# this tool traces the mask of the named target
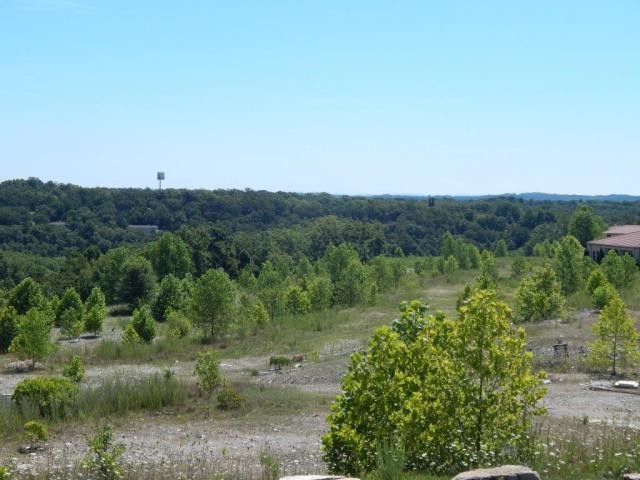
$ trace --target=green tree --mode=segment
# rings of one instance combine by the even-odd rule
[[[42,308],[46,302],[41,286],[31,278],[27,277],[12,289],[10,291],[8,297],[8,305],[14,308],[19,315],[23,315],[33,308]]]
[[[106,253],[97,259],[94,266],[94,279],[105,295],[108,305],[120,300],[122,278],[123,280],[125,266],[128,260],[132,255],[131,248],[122,246],[111,249]]]
[[[300,314],[308,312],[311,306],[309,298],[306,292],[300,287],[296,285],[291,285],[287,290],[285,295],[287,312],[290,314]]]
[[[476,291],[462,308],[460,320],[456,322],[437,316],[427,316],[418,301],[405,305],[402,319],[391,328],[383,327],[377,330],[365,353],[357,353],[352,356],[351,365],[342,382],[342,393],[333,404],[329,418],[329,429],[322,439],[325,460],[331,471],[352,474],[361,474],[375,469],[379,447],[393,444],[405,452],[405,467],[432,473],[447,473],[474,464],[499,461],[505,447],[517,448],[531,424],[532,417],[543,412],[536,404],[544,394],[540,376],[531,372],[531,353],[527,352],[524,330],[511,327],[509,308],[503,303],[498,301],[493,291]]]
[[[6,306],[4,307],[0,307],[0,353],[6,353],[17,333],[18,325],[18,315],[15,309],[11,306]]]
[[[122,278],[120,284],[120,298],[132,308],[136,308],[149,302],[153,297],[156,285],[155,275],[151,263],[144,257],[138,256],[129,258],[124,264]]]
[[[611,284],[618,288],[621,288],[630,286],[634,280],[637,272],[637,267],[634,258],[627,254],[620,256],[613,250],[609,250],[602,260],[601,265],[602,270]]]
[[[318,277],[309,282],[308,291],[311,307],[314,310],[325,310],[331,307],[333,294],[333,286],[330,279],[323,277]]]
[[[354,259],[344,267],[334,285],[334,297],[336,303],[348,306],[353,306],[366,301],[369,292],[368,289],[369,283],[365,269],[358,259]]]
[[[597,339],[590,346],[589,360],[592,365],[601,368],[611,368],[614,376],[618,373],[618,369],[633,366],[640,357],[640,352],[638,348],[638,334],[631,319],[628,315],[623,300],[618,296],[614,296],[602,310],[598,320],[593,326]]]
[[[85,330],[86,331],[98,336],[102,332],[103,324],[107,314],[106,299],[100,287],[94,287],[91,292],[85,303],[85,320],[84,324]]]
[[[236,295],[236,290],[229,276],[221,269],[210,269],[195,282],[190,308],[194,323],[202,328],[207,334],[212,339],[226,331],[231,321]]]
[[[85,368],[81,358],[79,355],[73,355],[69,362],[63,368],[63,376],[67,378],[76,383],[80,383],[84,377],[85,373]]]
[[[505,241],[503,240],[505,239],[499,239],[497,243],[496,242],[495,252],[495,256],[498,257],[506,257],[508,254],[507,246]]]
[[[159,287],[157,295],[152,306],[152,312],[155,319],[159,322],[165,322],[167,314],[169,310],[182,311],[186,309],[186,298],[183,290],[181,281],[176,278],[173,274],[167,274],[162,280]]]
[[[151,314],[148,308],[144,306],[134,310],[131,324],[138,335],[145,343],[151,343],[156,335],[156,323]]]
[[[587,242],[596,238],[601,234],[604,228],[602,220],[594,214],[588,205],[580,205],[574,212],[569,222],[568,233],[577,239],[582,246],[585,247]]]
[[[123,474],[122,469],[118,462],[119,457],[124,453],[125,449],[124,445],[114,443],[114,437],[112,427],[103,424],[98,430],[93,437],[88,438],[88,442],[89,451],[83,459],[81,463],[82,467],[88,471],[90,475],[89,478],[93,478],[101,480],[118,480],[123,478]]]
[[[560,240],[553,259],[553,264],[558,280],[565,295],[569,295],[576,292],[580,288],[583,278],[582,273],[584,250],[580,243],[575,237],[569,235],[564,237]]]
[[[560,314],[563,308],[563,298],[560,285],[557,279],[555,272],[549,264],[545,264],[532,275],[522,280],[517,289],[516,294],[516,301],[517,311],[520,318],[525,321],[539,321],[551,318]]]
[[[57,306],[55,314],[56,317],[55,322],[56,326],[60,327],[65,334],[76,337],[82,330],[84,315],[84,306],[79,294],[72,286],[66,289],[64,294]]]
[[[602,309],[613,299],[619,296],[618,292],[612,285],[607,282],[595,288],[592,294],[592,301],[594,308],[598,309]]]
[[[487,250],[483,250],[481,256],[481,263],[480,268],[481,274],[486,275],[491,278],[495,281],[497,281],[499,276],[494,256],[491,252]]]
[[[379,292],[387,291],[394,283],[393,273],[390,260],[384,256],[377,256],[369,261],[369,265],[372,279],[374,281]]]
[[[597,288],[598,288],[609,283],[607,277],[603,271],[600,267],[595,267],[591,272],[588,277],[586,284],[586,288],[589,294],[592,296]]]
[[[199,353],[196,362],[194,373],[198,378],[201,388],[207,392],[211,392],[220,384],[222,377],[219,370],[219,356],[217,351],[213,349],[208,349]]]
[[[10,346],[9,351],[15,353],[21,358],[30,360],[29,369],[34,370],[36,362],[44,358],[53,350],[54,346],[50,339],[53,320],[52,315],[48,312],[33,308],[26,313],[18,318],[17,333]]]
[[[450,254],[450,256],[446,258],[443,268],[444,269],[444,273],[448,275],[452,274],[459,270],[460,266],[458,262],[454,256]]]
[[[512,267],[512,277],[519,277],[524,274],[527,270],[527,264],[525,258],[521,255],[516,255],[513,260]]]
[[[188,246],[180,237],[169,232],[166,232],[156,241],[150,244],[147,249],[147,255],[159,279],[161,279],[170,274],[180,278],[193,270],[193,263],[190,250]]]
[[[360,262],[358,254],[354,248],[346,243],[342,243],[337,247],[331,244],[328,248],[323,259],[331,280],[334,285],[338,283],[349,266]]]

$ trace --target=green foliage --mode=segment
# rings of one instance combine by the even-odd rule
[[[196,362],[194,373],[198,378],[200,387],[207,392],[211,392],[221,383],[221,374],[219,368],[219,355],[217,351],[213,349],[208,349],[199,353]]]
[[[622,256],[617,254],[614,250],[609,250],[603,259],[601,263],[602,270],[611,284],[617,288],[621,288],[630,286],[635,278],[637,273],[637,268],[635,259],[626,253]]]
[[[532,275],[522,280],[519,285],[516,292],[516,305],[519,318],[525,321],[539,321],[552,318],[561,314],[563,307],[564,301],[562,296],[560,284],[557,280],[555,272],[549,264],[545,264]]]
[[[289,314],[302,314],[308,312],[311,307],[309,297],[305,291],[300,287],[296,285],[291,285],[287,290],[285,295],[286,309]]]
[[[503,240],[505,239],[499,239],[497,243],[496,242],[495,252],[494,250],[495,257],[506,257],[508,254],[507,246],[505,241]]]
[[[190,305],[191,316],[195,324],[203,329],[212,340],[218,335],[225,333],[231,321],[236,294],[235,288],[227,273],[220,269],[215,270],[211,269],[198,279],[194,287]]]
[[[421,318],[425,325],[412,342],[411,335],[404,342],[398,333],[386,327],[377,330],[366,352],[354,354],[342,384],[343,393],[334,403],[329,419],[329,431],[323,438],[324,458],[331,471],[354,474],[372,471],[376,467],[379,447],[393,443],[406,453],[405,467],[434,473],[458,471],[466,466],[498,461],[505,448],[517,449],[534,416],[543,412],[536,404],[544,394],[540,375],[533,374],[531,368],[531,354],[527,352],[524,331],[510,327],[510,313],[508,307],[497,300],[494,291],[479,291],[472,294],[470,301],[461,308],[460,320],[456,322],[431,316]],[[420,316],[419,309],[413,308],[414,314]]]
[[[243,319],[247,325],[254,327],[261,328],[265,327],[270,321],[269,315],[266,309],[260,300],[256,300],[249,303],[245,306],[242,313]]]
[[[592,209],[587,205],[580,205],[574,212],[569,222],[568,230],[569,234],[576,238],[582,246],[586,246],[586,242],[587,242],[596,238],[601,234],[604,228],[604,225],[601,219],[593,214]]]
[[[10,480],[11,476],[11,473],[9,468],[2,466],[0,466],[0,480]]]
[[[142,343],[142,339],[141,338],[134,327],[130,322],[124,329],[121,337],[123,343],[130,345],[134,345]]]
[[[284,356],[271,356],[269,360],[269,363],[270,367],[274,367],[276,370],[280,370],[284,367],[287,367],[292,365],[292,359],[288,357]]]
[[[220,391],[217,396],[218,408],[225,411],[232,410],[236,410],[240,409],[244,407],[246,403],[246,399],[236,390],[232,388],[232,387],[225,383]]]
[[[323,277],[317,277],[308,283],[308,292],[311,309],[318,311],[325,310],[331,307],[333,294],[333,285],[330,279]]]
[[[574,293],[580,288],[583,276],[582,273],[584,250],[580,243],[575,237],[569,235],[564,237],[560,240],[553,259],[553,264],[558,280],[565,295],[569,295]]]
[[[0,353],[6,353],[17,333],[18,329],[18,316],[16,310],[11,306],[6,306],[4,307],[0,307]]]
[[[40,285],[31,278],[26,278],[9,291],[8,300],[8,305],[14,308],[19,315],[23,315],[33,308],[43,308],[46,301]]]
[[[364,267],[357,258],[346,264],[340,273],[336,282],[334,282],[334,297],[335,303],[347,306],[354,306],[361,303],[365,303],[369,298],[370,291],[369,289],[370,283],[368,282],[367,273]]]
[[[401,313],[401,319],[397,319],[392,322],[391,329],[398,334],[400,339],[405,343],[415,341],[416,337],[426,328],[426,321],[425,314],[428,310],[429,306],[419,301],[415,300],[410,302],[403,301],[399,306]]]
[[[459,270],[460,266],[458,262],[455,257],[451,255],[447,257],[444,263],[443,268],[443,273],[447,274],[448,275],[452,274]]]
[[[600,267],[597,267],[592,270],[587,279],[586,288],[589,294],[593,296],[596,289],[609,283],[607,277],[603,271]]]
[[[99,287],[94,287],[91,292],[85,303],[85,310],[84,327],[86,331],[96,335],[100,334],[102,330],[104,321],[107,315],[106,298],[102,291]]]
[[[120,246],[120,247],[113,248],[96,260],[94,266],[94,278],[100,288],[105,295],[106,301],[110,304],[121,299],[122,281],[124,274],[125,266],[132,253],[129,247]]]
[[[615,296],[603,308],[598,319],[593,328],[597,339],[590,344],[589,361],[591,365],[597,368],[611,368],[613,375],[617,374],[619,368],[625,368],[634,366],[640,357],[640,351],[638,347],[638,334],[631,319],[628,315],[623,301],[619,296]]]
[[[73,355],[69,362],[63,368],[63,376],[67,378],[76,383],[80,383],[83,379],[85,374],[85,368],[81,358],[79,355]]]
[[[180,311],[184,311],[187,306],[187,299],[182,287],[182,282],[172,274],[167,274],[162,280],[159,287],[158,293],[152,306],[152,313],[154,318],[159,322],[165,322],[167,314],[169,310]]]
[[[527,264],[525,258],[521,255],[516,255],[513,260],[512,265],[512,277],[519,277],[524,274],[527,270]]]
[[[612,285],[607,282],[597,287],[593,292],[592,297],[592,301],[594,308],[599,309],[603,309],[611,300],[615,298],[619,295],[616,289]]]
[[[29,443],[30,448],[34,448],[38,446],[38,445],[47,441],[49,437],[49,433],[48,429],[46,425],[42,423],[37,421],[32,420],[24,423],[24,434],[26,439]]]
[[[383,292],[395,285],[394,274],[392,269],[391,262],[386,256],[377,256],[370,260],[368,264],[370,268],[371,275],[371,279],[375,282],[378,292]]]
[[[131,324],[134,329],[142,341],[146,343],[151,343],[156,335],[156,323],[147,307],[142,307],[134,310]]]
[[[124,453],[125,449],[124,445],[114,443],[114,437],[112,427],[105,425],[101,425],[93,436],[87,439],[89,451],[83,459],[82,464],[92,478],[103,480],[120,480],[123,476],[122,468],[118,462],[119,457]]]
[[[40,416],[51,418],[65,418],[73,411],[78,394],[78,387],[67,378],[49,377],[36,377],[24,379],[17,384],[13,394],[12,399],[18,409],[27,412],[33,409],[37,411]]]
[[[56,313],[56,318],[55,325],[61,327],[62,332],[72,337],[76,337],[82,332],[84,315],[84,306],[80,297],[76,290],[72,287],[66,289],[64,294],[57,306]]]
[[[191,321],[188,318],[184,313],[178,311],[170,310],[166,316],[169,335],[178,338],[183,338],[189,335],[192,327]]]
[[[495,282],[498,278],[498,272],[494,256],[491,252],[487,250],[483,250],[481,256],[481,262],[480,269],[481,275],[485,275],[490,278]]]
[[[30,310],[24,315],[18,318],[17,332],[9,348],[9,351],[15,353],[21,358],[30,360],[30,369],[34,369],[37,361],[43,359],[53,350],[54,346],[50,339],[53,320],[52,315],[48,312],[35,309]]]
[[[146,258],[139,256],[135,256],[127,259],[122,268],[122,276],[120,281],[119,296],[121,300],[129,305],[133,309],[149,302],[153,297],[156,286],[156,280],[152,265]]]
[[[147,248],[147,255],[155,271],[158,278],[162,279],[170,274],[178,278],[182,277],[193,270],[193,264],[190,250],[186,243],[178,236],[166,231],[157,241],[151,243]]]

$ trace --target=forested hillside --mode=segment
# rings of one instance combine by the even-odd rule
[[[0,183],[0,276],[7,288],[30,276],[42,281],[52,272],[75,277],[91,262],[114,247],[127,245],[140,248],[159,237],[156,233],[144,233],[131,229],[129,225],[155,225],[162,231],[174,232],[190,248],[194,267],[193,274],[200,275],[209,268],[223,267],[232,277],[237,277],[244,267],[256,272],[268,258],[282,254],[296,263],[304,257],[313,261],[322,257],[329,245],[350,244],[364,261],[379,255],[437,255],[441,253],[443,235],[448,232],[461,236],[479,248],[493,249],[499,240],[504,240],[508,249],[531,254],[535,245],[547,240],[556,240],[566,233],[570,215],[580,203],[524,200],[512,196],[467,201],[439,198],[431,208],[426,199],[380,198],[240,190],[169,190],[93,188],[47,182],[32,178],[27,180],[13,180]],[[640,202],[589,202],[594,212],[608,224],[640,222]]]

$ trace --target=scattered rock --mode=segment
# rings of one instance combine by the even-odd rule
[[[359,480],[354,478],[350,477],[335,476],[327,475],[296,475],[292,476],[281,477],[280,480]]]
[[[540,480],[539,475],[528,467],[515,465],[505,465],[500,467],[485,469],[479,469],[458,474],[453,480]]]

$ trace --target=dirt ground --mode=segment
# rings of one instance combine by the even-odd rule
[[[170,415],[141,414],[127,419],[126,424],[117,426],[118,441],[126,446],[125,461],[137,464],[141,462],[157,464],[179,458],[183,461],[206,459],[220,465],[220,469],[233,468],[238,462],[258,468],[258,454],[268,452],[282,462],[283,470],[288,472],[323,473],[325,468],[321,458],[320,438],[326,428],[325,418],[329,409],[328,405],[306,409],[301,413],[266,416],[244,416],[185,421]],[[268,357],[248,357],[240,359],[222,359],[221,368],[229,379],[288,390],[293,395],[300,391],[324,394],[332,397],[340,392],[340,381],[347,368],[349,357],[345,353],[359,346],[358,342],[345,341],[341,348],[332,347],[322,350],[319,362],[306,361],[299,366],[276,372],[269,370]],[[602,422],[631,425],[639,429],[640,396],[588,390],[592,379],[585,374],[551,374],[547,395],[543,402],[551,419],[587,418],[589,422]],[[78,428],[54,436],[49,443],[48,451],[37,455],[23,456],[16,454],[15,445],[0,445],[0,461],[15,458],[14,463],[20,464],[23,471],[42,468],[45,464],[73,463],[87,450],[82,430]],[[533,342],[545,349],[560,334],[574,346],[583,343],[594,319],[593,313],[586,311],[578,321],[564,327],[553,322],[535,326],[530,334]],[[113,367],[87,367],[86,383],[97,384],[101,378],[112,375],[138,377],[162,372],[163,368],[150,365],[120,365]],[[31,374],[23,373],[1,373],[0,378],[0,393],[9,395],[20,380]],[[180,362],[170,367],[178,377],[192,378],[193,362]]]

